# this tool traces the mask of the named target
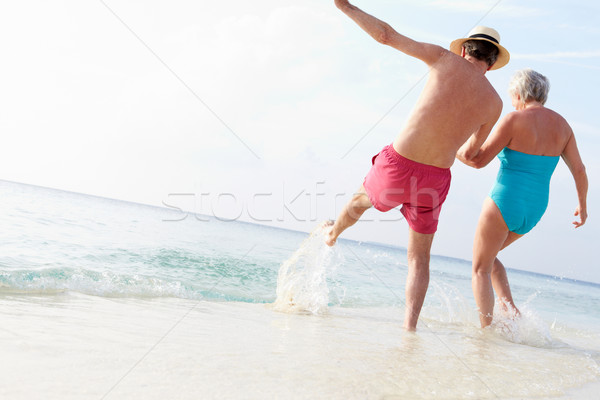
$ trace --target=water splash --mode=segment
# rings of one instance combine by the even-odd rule
[[[421,314],[425,317],[443,323],[471,325],[480,323],[476,320],[476,316],[473,312],[473,307],[458,287],[442,281],[431,280],[428,292],[423,309]]]
[[[538,314],[531,308],[528,305],[529,300],[521,307],[519,312],[515,309],[507,302],[503,300],[497,299],[495,307],[494,320],[491,326],[492,330],[507,340],[514,343],[543,348],[553,347],[559,344],[553,338],[551,334],[550,329]]]
[[[279,270],[276,290],[277,298],[273,305],[275,310],[292,313],[297,312],[301,313],[322,314],[327,311],[329,300],[329,289],[327,283],[327,275],[332,273],[338,263],[336,261],[340,255],[337,249],[327,246],[324,242],[324,229],[319,225],[293,254],[290,258],[283,262]]]

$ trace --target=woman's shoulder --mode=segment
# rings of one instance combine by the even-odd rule
[[[548,115],[558,120],[560,120],[566,123],[566,120],[562,115],[555,111],[549,108],[545,107],[544,107],[540,109]]]
[[[572,133],[572,129],[567,121],[562,115],[557,112],[553,110],[548,108],[543,108],[546,112],[543,118],[546,122],[547,126],[557,131],[562,137],[564,139],[568,138]]]
[[[541,107],[539,108],[529,108],[525,110],[515,111],[507,115],[513,123],[526,124],[541,124],[560,129],[564,129],[569,127],[569,124],[563,116],[557,112],[547,107]]]
[[[512,111],[503,116],[502,119],[503,124],[508,124],[513,123],[518,120],[522,117],[519,113],[521,112],[519,111]]]

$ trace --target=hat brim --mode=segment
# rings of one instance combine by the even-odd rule
[[[490,69],[491,70],[495,70],[503,67],[509,62],[510,58],[510,53],[502,46],[494,41],[483,38],[462,38],[453,41],[450,45],[450,51],[460,56],[462,53],[462,46],[464,42],[471,40],[477,40],[486,41],[496,46],[499,50],[498,58],[497,59]]]

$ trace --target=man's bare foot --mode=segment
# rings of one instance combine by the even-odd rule
[[[334,221],[330,220],[329,220],[322,223],[321,227],[323,230],[325,241],[326,244],[331,247],[331,246],[335,245],[337,238],[338,237],[334,236],[333,231]]]

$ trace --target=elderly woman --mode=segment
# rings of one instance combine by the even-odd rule
[[[576,228],[584,224],[587,217],[586,201],[588,184],[585,168],[580,156],[572,129],[563,117],[544,106],[548,96],[549,82],[546,77],[530,69],[517,71],[510,84],[509,91],[515,111],[505,116],[480,148],[470,140],[458,151],[457,158],[476,169],[485,166],[497,155],[501,162],[496,182],[488,198],[484,201],[474,240],[472,286],[480,315],[481,327],[489,326],[493,320],[494,290],[505,305],[510,305],[518,313],[513,301],[505,269],[497,257],[498,252],[529,232],[540,220],[546,209],[548,201],[550,179],[561,156],[574,177],[579,203],[574,215],[579,217],[579,221],[573,222]]]

